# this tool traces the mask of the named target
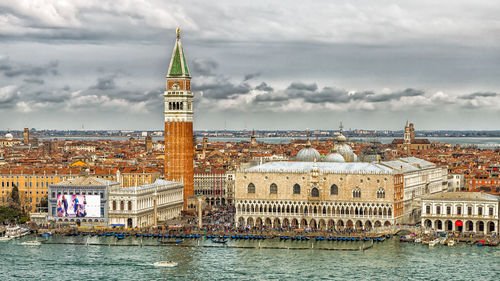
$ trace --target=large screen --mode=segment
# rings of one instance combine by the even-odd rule
[[[100,217],[100,195],[67,195],[59,194],[57,197],[57,217]]]

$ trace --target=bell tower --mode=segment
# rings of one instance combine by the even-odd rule
[[[194,195],[194,187],[193,183],[194,179],[193,163],[194,159],[193,132],[193,94],[191,91],[191,78],[182,47],[179,28],[177,30],[177,36],[172,55],[166,79],[166,90],[164,94],[165,138],[165,179],[175,181],[182,181],[184,185],[184,211],[187,207],[187,198]]]

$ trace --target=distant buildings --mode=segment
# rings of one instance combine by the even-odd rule
[[[234,172],[221,169],[217,169],[195,169],[194,180],[194,194],[203,196],[206,204],[213,207],[233,205],[234,195]]]
[[[422,212],[421,223],[425,228],[440,231],[450,231],[487,234],[494,233],[499,233],[499,207],[500,197],[480,192],[448,192],[427,196],[422,199]]]
[[[404,138],[402,139],[394,139],[392,143],[393,145],[399,149],[409,152],[415,150],[417,151],[422,150],[426,150],[430,148],[430,141],[427,139],[416,139],[415,136],[415,131],[413,123],[408,124],[408,122],[407,121],[404,131]]]

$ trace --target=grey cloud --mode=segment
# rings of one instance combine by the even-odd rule
[[[460,96],[461,99],[470,100],[471,100],[475,99],[479,97],[479,98],[484,97],[495,97],[499,95],[497,93],[489,92],[476,92],[466,95]]]
[[[91,86],[89,89],[102,90],[111,90],[116,88],[115,81],[114,82],[115,76],[113,75],[111,76],[110,76],[98,78],[98,80],[96,84]]]
[[[18,100],[19,97],[17,92],[17,88],[14,86],[5,86],[7,87],[0,88],[0,108],[9,108],[13,107]]]
[[[8,57],[4,57],[6,58],[0,59],[0,73],[9,78],[20,76],[32,76],[55,75],[59,75],[58,69],[59,61],[52,61],[45,65],[37,66],[29,65],[25,65],[11,62]]]
[[[274,89],[266,83],[264,82],[262,82],[262,83],[255,87],[255,89],[261,91],[272,92]]]
[[[316,83],[309,84],[305,84],[300,82],[293,82],[288,86],[287,90],[292,90],[311,91],[316,91],[318,87],[317,87]]]
[[[26,78],[28,79],[23,79],[24,82],[32,84],[37,84],[41,85],[45,83],[43,79],[31,78]]]
[[[199,84],[197,83],[193,83],[192,86],[193,91],[202,93],[202,95],[204,98],[216,100],[233,99],[240,95],[247,94],[253,89],[248,83],[244,82],[238,84],[234,84],[226,78],[220,76],[215,79],[211,81]]]
[[[260,76],[260,73],[252,73],[250,74],[246,74],[244,77],[243,81],[247,81]]]
[[[406,90],[386,94],[382,94],[374,95],[376,94],[367,95],[365,100],[369,102],[385,102],[393,100],[397,100],[403,97],[408,97],[421,96],[425,94],[423,91],[409,88],[405,89]]]
[[[208,76],[212,76],[216,74],[214,74],[214,70],[217,69],[218,65],[216,61],[208,59],[196,59],[192,61],[190,69],[194,76],[195,75]]]

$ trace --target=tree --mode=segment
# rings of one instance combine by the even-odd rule
[[[11,192],[11,197],[13,204],[17,205],[18,206],[20,205],[19,192],[18,187],[15,185],[14,184]]]

